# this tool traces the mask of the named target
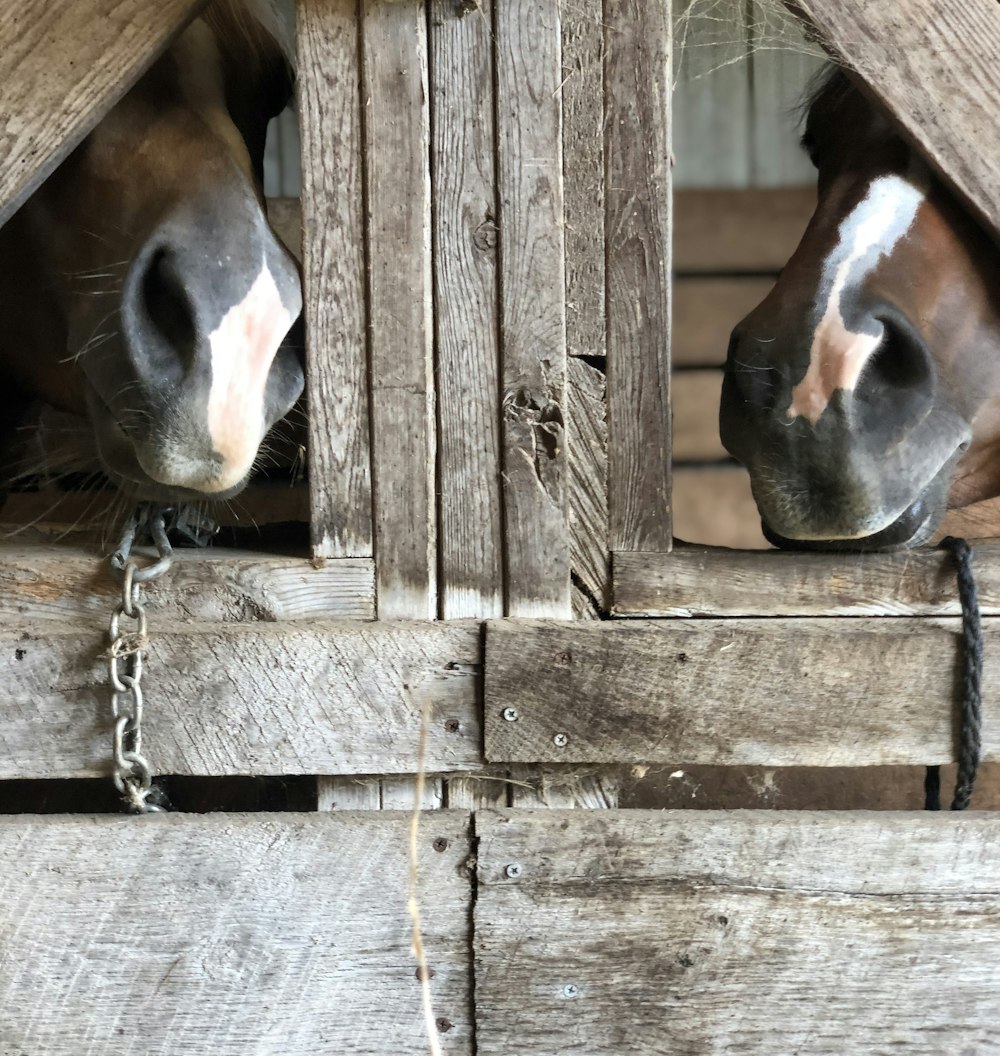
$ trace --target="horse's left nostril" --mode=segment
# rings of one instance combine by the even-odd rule
[[[933,382],[933,369],[929,351],[921,338],[908,327],[892,319],[882,319],[883,336],[866,369],[866,374],[883,382],[893,391],[904,389],[914,390],[928,387]]]
[[[182,281],[175,268],[172,256],[167,249],[159,249],[153,254],[143,276],[142,285],[142,301],[148,321],[170,348],[181,354],[188,354],[195,341],[195,325],[191,303]]]

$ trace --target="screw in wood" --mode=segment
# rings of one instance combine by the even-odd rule
[[[510,707],[503,708],[502,715],[503,719],[509,722],[513,722],[519,720],[519,713],[516,708]]]
[[[506,876],[511,879],[517,879],[523,874],[523,868],[521,864],[516,862],[507,865],[504,871]]]
[[[446,850],[449,844],[448,840],[443,837],[437,837],[432,841],[432,846],[435,851],[440,853]]]
[[[558,733],[553,736],[553,744],[559,748],[563,748],[567,746],[569,742],[569,738],[567,734],[563,733]]]
[[[580,990],[576,984],[570,983],[566,983],[562,989],[563,996],[571,999],[579,996]]]

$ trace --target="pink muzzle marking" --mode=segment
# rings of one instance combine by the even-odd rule
[[[216,481],[205,491],[224,491],[236,486],[250,471],[265,430],[264,397],[269,372],[278,349],[293,320],[282,302],[276,283],[265,263],[243,301],[229,309],[215,331],[209,336],[212,376],[207,413],[207,424],[213,447],[223,464]]]

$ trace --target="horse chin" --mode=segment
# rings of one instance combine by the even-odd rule
[[[774,530],[763,517],[761,522],[764,535],[771,544],[781,549],[802,551],[851,552],[893,551],[915,548],[928,541],[933,535],[945,512],[948,488],[955,459],[951,458],[942,468],[914,501],[887,526],[872,534],[853,538],[799,539],[787,537]]]

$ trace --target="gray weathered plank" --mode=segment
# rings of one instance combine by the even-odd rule
[[[227,623],[311,619],[374,619],[374,574],[371,559],[348,559],[324,562],[318,568],[306,559],[213,548],[202,550],[177,550],[169,575],[143,586],[143,603],[152,619]],[[39,546],[0,544],[0,621],[13,628],[20,621],[51,621],[101,627],[106,621],[122,589],[110,573],[106,559],[80,547],[65,545]]]
[[[498,397],[499,343],[492,13],[490,0],[470,10],[449,0],[432,0],[429,8],[431,61],[434,72],[432,88],[432,170],[438,403],[440,610],[442,618],[499,616],[503,614],[503,556]]]
[[[302,150],[303,261],[309,392],[311,525],[314,554],[322,559],[373,555],[368,392],[366,382],[366,329],[364,236],[362,216],[362,146],[357,3],[353,0],[299,0],[297,11],[297,45],[301,75],[297,81]],[[294,227],[285,238],[294,250]]]
[[[0,967],[4,1051],[52,1056],[123,1056],[140,1052],[154,1056],[310,1056],[319,1052],[424,1054],[428,1051],[407,910],[409,817],[403,815],[163,815],[141,819],[106,816],[0,818],[0,931],[5,955]],[[450,1024],[441,1039],[446,1053],[471,1054],[468,922],[471,889],[462,865],[469,854],[468,814],[450,811],[425,819],[418,837],[419,897],[435,1015]]]
[[[955,757],[955,719],[961,672],[961,637],[959,620],[846,618],[840,619],[615,621],[596,624],[549,621],[506,621],[487,624],[485,689],[485,755],[489,762],[740,764],[782,766],[849,766],[944,763]],[[984,619],[984,759],[1000,759],[1000,743],[990,731],[1000,728],[1000,620]],[[505,721],[503,711],[516,707],[518,721]]]
[[[610,601],[610,580],[608,490],[608,467],[605,374],[581,359],[572,358],[568,361],[567,380],[567,437],[570,470],[569,517],[571,537],[571,568],[577,578],[573,597],[580,595],[580,586],[595,600],[601,611],[607,611]]]
[[[676,160],[673,177],[676,187],[743,187],[749,185],[752,148],[749,43],[747,20],[748,0],[714,0],[710,3],[687,0],[672,0],[675,23],[674,60],[676,72],[673,99],[672,151]]]
[[[995,816],[858,813],[509,811],[477,814],[478,891],[475,909],[477,1052],[482,1056],[653,1054],[735,1054],[833,1056],[898,1052],[935,1056],[943,1051],[992,1052],[1000,1045],[997,1017],[1000,867],[995,852],[1000,822]],[[516,861],[522,871],[512,880],[506,868]]]
[[[564,174],[564,234],[566,281],[566,349],[571,356],[605,356],[606,350],[605,285],[605,244],[603,218],[605,207],[604,185],[603,0],[574,0],[561,6],[561,66],[562,142]]]
[[[672,542],[670,507],[670,370],[669,347],[670,313],[670,16],[665,5],[637,0],[607,0],[605,7],[605,112],[607,297],[609,378],[609,500],[611,549],[669,552]]]
[[[207,626],[150,621],[143,679],[145,695],[144,750],[156,772],[200,775],[253,774],[414,774],[418,770],[421,715],[428,700],[430,718],[424,764],[429,771],[476,769],[480,764],[480,626],[456,621],[445,624],[334,622]],[[108,774],[111,724],[103,620],[84,631],[42,623],[7,623],[0,636],[0,778],[87,777]]]
[[[924,549],[893,554],[750,553],[736,550],[679,547],[672,555],[615,554],[615,614],[662,616],[948,616],[961,614],[952,559],[940,550]],[[981,612],[1000,616],[1000,542],[986,542],[975,545],[974,562]]]
[[[204,0],[22,0],[0,7],[0,158],[0,226],[4,223],[138,79],[202,5]]]
[[[921,152],[956,189],[995,235],[1000,235],[1000,141],[997,136],[996,102],[1000,91],[1000,7],[995,0],[910,0],[905,5],[849,0],[799,0],[793,6],[802,11],[837,57],[856,73],[871,94],[890,111]]]
[[[435,459],[429,143],[428,52],[426,15],[423,0],[363,1],[362,10],[365,165],[369,240],[370,365],[377,597],[379,618],[434,618],[437,614],[436,577]]]
[[[566,321],[563,222],[563,175],[559,89],[561,81],[559,4],[553,0],[505,0],[495,5],[497,101],[497,167],[501,237],[502,424],[506,565],[506,611],[508,615],[571,615],[565,426]]]

